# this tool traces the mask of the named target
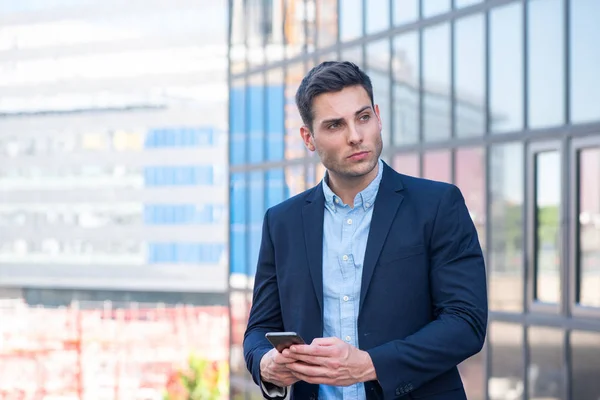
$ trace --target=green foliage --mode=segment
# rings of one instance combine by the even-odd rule
[[[227,364],[213,361],[209,361],[193,355],[189,357],[187,368],[176,371],[169,379],[164,397],[164,400],[217,400],[221,399],[223,394],[226,394],[227,388]]]

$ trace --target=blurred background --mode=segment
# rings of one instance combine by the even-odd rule
[[[483,351],[459,366],[469,400],[600,400],[600,199],[600,1],[587,0],[0,0],[0,399],[188,399],[186,384],[196,389],[197,399],[257,399],[261,397],[245,368],[241,346],[251,300],[263,215],[267,208],[318,183],[325,173],[321,163],[302,144],[294,95],[303,75],[323,60],[351,60],[371,76],[383,120],[384,160],[405,174],[455,183],[462,191],[480,236],[487,263],[490,313],[489,334]]]

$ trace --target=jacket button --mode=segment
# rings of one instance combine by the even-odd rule
[[[311,393],[310,398],[310,400],[316,400],[317,398],[316,394],[315,393]]]

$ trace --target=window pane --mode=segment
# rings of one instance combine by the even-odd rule
[[[284,31],[286,43],[286,54],[288,58],[294,57],[302,52],[306,43],[305,16],[305,11],[304,2],[300,2],[293,0],[287,0],[285,11],[286,12],[285,19],[286,22]]]
[[[265,208],[269,208],[281,202],[285,199],[284,182],[284,174],[282,169],[273,169],[267,171],[266,176],[267,181]]]
[[[529,7],[528,18],[528,38],[529,42],[528,53],[528,122],[530,127],[534,128],[558,125],[564,123],[564,57],[563,0],[531,0],[527,3]]]
[[[467,397],[470,400],[486,400],[485,391],[485,370],[483,352],[482,351],[459,364],[458,367]]]
[[[244,72],[246,65],[245,26],[246,19],[244,16],[244,0],[235,0],[231,2],[231,42],[230,47],[231,73],[235,73]]]
[[[461,148],[456,151],[455,156],[455,183],[460,188],[472,219],[476,227],[479,239],[482,249],[486,249],[485,236],[485,208],[486,202],[485,175],[486,171],[484,149],[482,148]]]
[[[524,376],[523,349],[523,328],[519,325],[495,322],[490,325],[489,330],[491,369],[488,384],[489,400],[501,400],[508,399],[521,400],[525,398],[524,391],[524,384],[523,380]]]
[[[564,332],[550,328],[534,327],[529,329],[528,333],[530,364],[528,367],[527,375],[529,390],[528,394],[530,399],[540,399],[557,400],[564,399],[566,368],[563,363],[564,343]]]
[[[298,87],[304,76],[304,68],[302,63],[296,63],[289,66],[286,74],[285,103],[285,159],[291,159],[303,157],[305,154],[305,148],[299,130],[303,123],[295,103],[295,95]]]
[[[261,171],[254,171],[250,173],[249,202],[249,223],[248,230],[249,260],[249,276],[254,276],[257,264],[261,238],[262,226],[265,210],[265,202],[264,173]]]
[[[455,28],[455,122],[455,130],[457,137],[464,137],[482,135],[486,131],[485,122],[485,50],[484,19],[482,15],[477,15],[456,21]]]
[[[374,99],[375,104],[379,106],[380,113],[382,120],[382,136],[385,147],[389,142],[392,116],[390,106],[390,95],[389,48],[389,39],[385,39],[370,43],[367,45],[367,68],[366,72],[369,76],[372,82]]]
[[[337,42],[338,28],[337,0],[316,0],[316,9],[318,24],[318,41],[317,45],[320,47],[327,47],[333,45]]]
[[[454,0],[455,4],[455,8],[459,8],[469,6],[475,4],[480,3],[485,0]]]
[[[362,0],[340,0],[340,18],[339,22],[340,26],[340,41],[347,41],[355,39],[362,36],[363,30],[363,19]]]
[[[366,29],[366,33],[369,34],[375,33],[384,30],[389,29],[390,25],[389,16],[390,15],[389,8],[389,0],[371,0],[367,3],[366,14],[367,12]]]
[[[421,0],[423,9],[423,17],[427,18],[433,16],[450,11],[451,5],[451,0]]]
[[[523,50],[522,43],[523,34],[522,19],[522,4],[519,2],[491,10],[490,23],[490,121],[492,132],[502,132],[520,130],[523,126],[523,60],[522,54]]]
[[[230,161],[232,165],[238,165],[246,162],[246,126],[245,117],[246,117],[245,88],[243,79],[232,83],[230,91]]]
[[[523,254],[523,210],[524,186],[523,147],[521,143],[510,144],[492,147],[490,158],[490,211],[491,225],[489,271],[489,305],[491,310],[520,312],[523,308],[524,279]]]
[[[598,371],[600,371],[600,333],[582,332],[573,331],[570,336],[571,347],[572,369],[571,373],[572,377],[571,387],[572,391],[571,398],[579,400],[596,400],[600,398],[600,381],[598,378]]]
[[[556,151],[540,152],[536,156],[536,167],[535,171],[536,177],[535,187],[536,223],[536,243],[535,250],[536,254],[535,271],[536,284],[535,299],[539,301],[551,303],[558,303],[561,294],[560,281],[560,254],[559,250],[560,230],[560,197],[561,193],[560,182],[561,170],[559,153]]]
[[[264,160],[264,149],[265,145],[264,138],[265,125],[264,104],[265,95],[264,94],[264,79],[262,75],[250,76],[247,88],[247,94],[248,104],[247,111],[249,150],[249,163],[256,163]]]
[[[364,68],[362,48],[363,47],[357,46],[356,47],[352,47],[348,49],[344,49],[341,54],[341,61],[349,61],[354,63],[361,68]]]
[[[247,250],[246,239],[247,235],[246,231],[247,217],[246,207],[247,205],[247,191],[245,174],[240,173],[231,175],[230,213],[231,222],[230,245],[230,270],[233,280],[238,273],[242,282],[239,287],[245,286],[245,278],[248,273],[247,269],[246,248]],[[232,281],[232,285],[236,282],[237,281]]]
[[[596,106],[600,103],[600,76],[597,72],[600,64],[600,47],[598,43],[600,36],[600,26],[598,22],[600,15],[600,2],[593,0],[570,0],[570,46],[571,55],[570,73],[571,95],[570,114],[572,122],[586,122],[600,120],[600,107]]]
[[[420,114],[419,101],[419,45],[417,33],[410,33],[393,38],[393,57],[392,61],[393,77],[393,98],[394,112],[392,117],[393,125],[393,141],[395,145],[416,143],[419,139],[419,118]]]
[[[266,127],[267,155],[267,160],[272,161],[282,160],[284,156],[284,92],[283,71],[280,69],[273,69],[268,72],[267,100],[266,109],[267,116]]]
[[[424,140],[429,141],[443,140],[450,137],[450,59],[450,32],[448,23],[425,29],[423,40],[423,60],[424,104]]]
[[[264,48],[265,36],[265,11],[263,8],[263,2],[260,0],[246,0],[246,17],[247,29],[248,59],[250,66],[256,66],[264,64],[265,56]]]
[[[306,190],[306,181],[304,169],[303,165],[294,165],[285,167],[285,197],[289,198]]]
[[[415,21],[419,18],[418,11],[419,13],[419,6],[418,4],[419,0],[392,0],[393,16],[393,21],[394,25],[399,25]]]
[[[277,61],[282,59],[284,55],[284,32],[283,27],[280,21],[282,21],[284,17],[284,2],[280,0],[281,1],[266,2],[265,7],[266,18],[265,25],[267,46],[265,50],[268,61]]]
[[[579,153],[579,176],[578,225],[579,229],[578,236],[578,259],[579,285],[578,302],[585,306],[600,307],[600,177],[600,148],[584,149]]]
[[[446,182],[451,182],[450,163],[451,159],[449,150],[439,150],[437,151],[431,151],[424,154],[423,165],[423,177],[427,179]]]
[[[408,154],[404,153],[394,155],[393,162],[393,168],[398,172],[402,174],[418,177],[420,168],[419,163],[419,154]]]

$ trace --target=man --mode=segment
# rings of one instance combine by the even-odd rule
[[[382,145],[380,112],[374,101],[370,78],[354,64],[347,62],[325,62],[311,70],[303,80],[296,94],[296,102],[304,124],[300,130],[306,148],[317,152],[328,173],[319,185],[269,209],[265,215],[252,306],[244,342],[245,359],[255,382],[260,385],[265,398],[284,398],[290,385],[292,399],[402,399],[455,400],[466,398],[456,365],[481,350],[485,338],[487,319],[487,299],[484,261],[476,232],[460,191],[453,185],[400,175],[380,160]],[[265,338],[265,333],[274,331],[296,331],[308,344],[292,346],[278,353]]]

